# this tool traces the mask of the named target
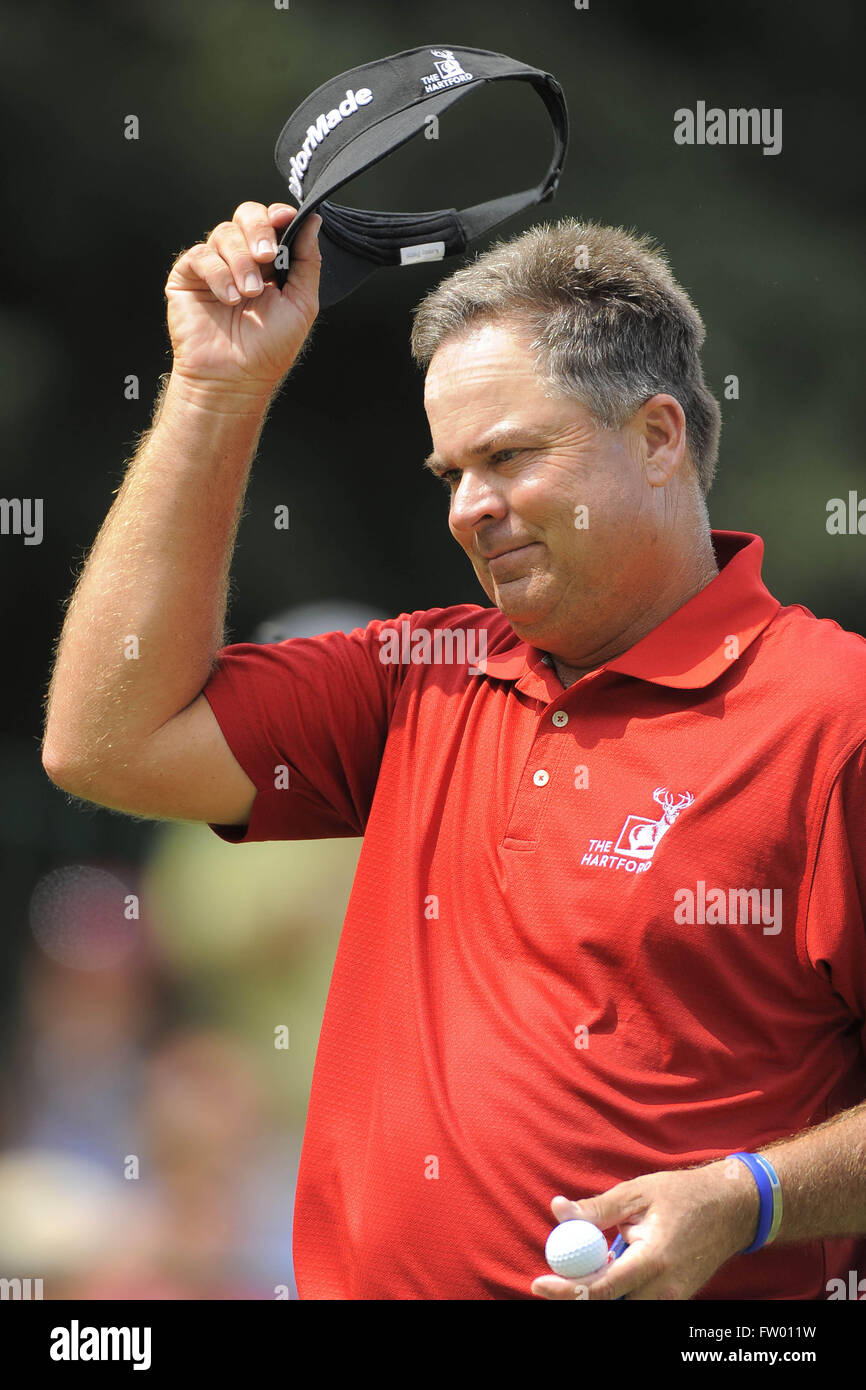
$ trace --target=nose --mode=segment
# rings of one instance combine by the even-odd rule
[[[452,530],[456,532],[472,533],[479,524],[487,518],[501,519],[506,515],[507,509],[504,499],[489,482],[469,470],[465,470],[451,496],[449,523]]]

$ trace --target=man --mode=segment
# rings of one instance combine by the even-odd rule
[[[243,489],[269,401],[300,352],[317,314],[317,218],[299,234],[284,291],[273,283],[274,232],[295,214],[289,206],[247,203],[175,263],[166,286],[174,362],[153,427],[134,460],[70,603],[50,691],[43,764],[56,784],[79,796],[138,815],[206,821],[227,841],[364,835],[320,1039],[298,1188],[294,1249],[302,1298],[825,1298],[853,1270],[866,1272],[866,712],[866,642],[796,605],[783,609],[760,582],[761,539],[709,528],[705,499],[715,468],[719,419],[700,366],[703,323],[657,251],[622,231],[566,220],[498,245],[435,288],[416,312],[411,346],[426,371],[425,399],[434,449],[428,463],[450,492],[449,523],[494,607],[468,603],[284,644],[220,647],[229,563]],[[630,1248],[606,1271],[579,1281],[540,1274],[550,1211],[621,1231]]]

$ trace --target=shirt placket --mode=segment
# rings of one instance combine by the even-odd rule
[[[541,703],[536,730],[514,796],[502,845],[503,850],[533,851],[543,841],[551,810],[551,798],[561,799],[567,796],[574,784],[574,768],[580,761],[577,712],[587,694],[582,682],[563,691],[547,704]]]

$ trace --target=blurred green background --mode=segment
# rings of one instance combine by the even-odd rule
[[[0,1231],[1,1274],[46,1275],[46,1295],[272,1297],[277,1285],[292,1293],[290,1235],[294,1175],[318,1027],[359,842],[229,847],[203,827],[153,825],[74,803],[50,784],[40,768],[41,709],[64,598],[110,504],[169,361],[162,288],[174,258],[248,198],[267,203],[287,196],[272,151],[287,116],[318,85],[346,69],[409,47],[462,44],[497,50],[555,73],[564,87],[571,121],[570,149],[557,198],[496,228],[495,239],[560,216],[584,216],[654,234],[706,320],[705,376],[724,409],[721,460],[709,507],[715,527],[757,531],[766,541],[764,578],[777,597],[865,633],[864,536],[826,533],[827,500],[866,486],[858,426],[864,318],[861,69],[853,3],[696,6],[628,0],[518,4],[325,3],[164,0],[69,7],[39,1],[5,14],[1,58],[8,258],[0,311],[0,401],[4,496],[44,498],[43,543],[0,535],[5,652],[0,809],[3,1090],[0,1099]],[[407,352],[411,310],[424,291],[461,261],[383,271],[317,321],[310,352],[285,387],[264,432],[234,561],[230,641],[338,626],[349,603],[357,621],[485,597],[447,529],[444,493],[418,466],[429,447],[420,377]],[[507,84],[471,93],[441,118],[438,141],[418,138],[338,194],[337,202],[405,211],[467,205],[538,182],[551,155],[549,120],[529,87]],[[783,109],[783,152],[674,144],[674,110],[696,105]],[[111,917],[128,892],[140,897],[138,920]],[[290,532],[274,532],[275,504],[290,506]],[[722,399],[728,375],[739,377],[739,400]],[[123,138],[128,115],[139,117],[140,139]],[[140,378],[139,400],[123,395],[128,374]],[[274,1049],[278,1025],[290,1028],[290,1048]],[[319,602],[321,610],[286,619],[286,611]]]

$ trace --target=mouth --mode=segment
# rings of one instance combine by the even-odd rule
[[[534,548],[538,543],[532,542],[524,545],[501,551],[486,559],[487,567],[492,578],[499,584],[525,575],[523,555],[530,549]]]
[[[536,543],[526,543],[520,546],[511,547],[496,551],[490,554],[485,554],[482,551],[482,558],[488,563],[501,558],[505,556],[514,554],[526,549],[531,545]]]

